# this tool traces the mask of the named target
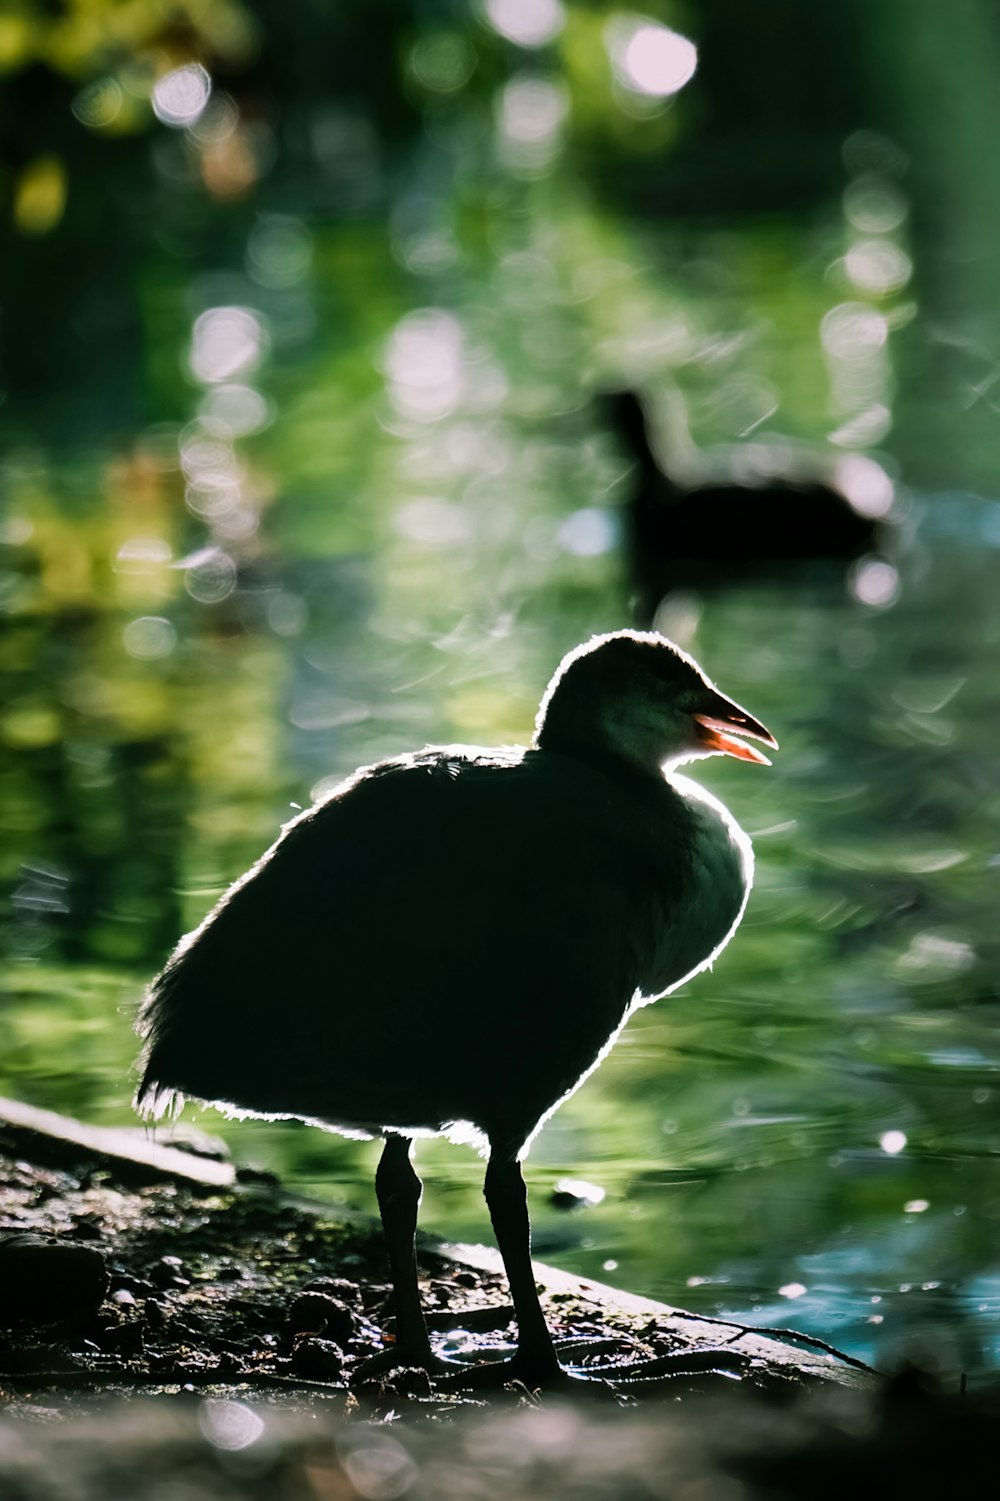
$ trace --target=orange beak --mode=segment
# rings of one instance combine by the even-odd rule
[[[719,694],[713,693],[704,712],[692,713],[698,746],[708,751],[727,754],[736,758],[766,765],[771,764],[769,758],[757,749],[734,736],[744,736],[761,741],[772,748],[778,749],[778,743],[767,729],[738,705]]]

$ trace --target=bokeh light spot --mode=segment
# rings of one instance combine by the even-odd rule
[[[610,24],[611,58],[616,78],[625,87],[635,92],[655,98],[666,98],[678,92],[695,74],[698,59],[697,48],[689,39],[665,26],[651,21],[634,19],[623,25],[621,17]]]
[[[71,107],[73,115],[88,128],[98,130],[106,128],[114,122],[121,110],[123,99],[123,91],[116,79],[108,77],[91,83],[81,90],[72,101]]]
[[[853,176],[877,175],[883,178],[897,178],[907,170],[909,159],[905,151],[892,140],[878,132],[866,129],[853,132],[846,140],[842,150],[842,157],[847,171]]]
[[[900,581],[897,569],[890,563],[881,559],[867,558],[861,560],[851,572],[849,582],[851,591],[856,599],[861,603],[874,608],[885,608],[893,604],[899,596]]]
[[[233,560],[227,553],[212,549],[207,555],[200,558],[185,570],[185,586],[191,597],[204,604],[216,604],[228,597],[235,590],[237,569]]]
[[[417,1479],[418,1467],[400,1443],[386,1436],[365,1435],[365,1440],[350,1447],[343,1445],[347,1452],[342,1453],[342,1465],[357,1493],[367,1501],[392,1501],[403,1494]]]
[[[266,350],[267,336],[261,317],[250,309],[233,306],[223,306],[210,309],[199,316],[194,325],[188,365],[196,379],[206,384],[225,381],[252,371],[260,364]]]
[[[169,563],[172,555],[169,543],[163,538],[138,536],[129,539],[119,548],[114,561],[113,567],[116,572],[127,573],[141,573],[152,567]]]
[[[968,970],[975,962],[975,951],[968,942],[936,933],[923,933],[915,936],[906,951],[897,962],[897,968],[905,974],[910,982],[934,982]]]
[[[425,88],[437,93],[452,93],[463,87],[472,75],[476,64],[476,53],[470,43],[459,33],[450,31],[424,36],[415,43],[410,55],[409,65],[413,75]]]
[[[67,192],[67,179],[65,167],[59,157],[50,155],[37,158],[26,167],[17,181],[14,193],[13,214],[17,228],[23,235],[38,236],[47,234],[59,224],[64,212]]]
[[[154,113],[161,122],[174,128],[185,128],[195,123],[207,106],[211,92],[211,81],[208,73],[200,64],[194,63],[173,70],[162,77],[154,87],[151,100]]]
[[[544,168],[553,159],[568,112],[568,100],[564,89],[549,80],[533,77],[523,76],[509,80],[498,99],[498,121],[505,148],[504,155],[508,165],[515,167]]]
[[[258,1414],[244,1404],[227,1400],[207,1399],[199,1408],[199,1424],[206,1438],[218,1449],[228,1452],[236,1452],[251,1446],[264,1432],[264,1422]]]
[[[553,1191],[557,1194],[567,1195],[578,1202],[581,1206],[595,1207],[605,1199],[607,1190],[586,1180],[570,1177],[561,1177],[553,1184]],[[614,1269],[615,1262],[612,1267],[604,1269]]]
[[[176,645],[176,632],[171,622],[163,617],[144,616],[133,620],[126,625],[123,632],[123,642],[126,652],[134,658],[146,660],[160,659],[169,655]]]
[[[862,454],[851,454],[839,459],[835,466],[834,473],[835,482],[856,510],[864,516],[875,519],[886,516],[892,508],[894,500],[894,484],[884,468],[875,460]]]
[[[211,386],[199,406],[199,419],[206,431],[213,436],[232,439],[246,436],[260,431],[271,422],[271,408],[262,394],[250,386],[235,383]]]
[[[618,530],[614,516],[610,512],[597,508],[587,507],[572,513],[561,525],[558,533],[559,541],[567,552],[580,557],[597,556],[611,551],[618,541]]]
[[[296,285],[305,279],[309,271],[312,258],[312,236],[304,224],[294,217],[285,215],[267,215],[262,217],[250,235],[247,253],[247,268],[251,276],[258,284],[273,290],[282,290]]]
[[[857,357],[859,353],[883,347],[888,339],[888,327],[885,317],[862,303],[845,302],[832,309],[823,319],[821,325],[821,338],[824,346],[831,355],[838,357]]]
[[[234,452],[230,443],[206,436],[196,424],[185,431],[180,443],[180,461],[184,474],[194,482],[209,474],[224,474],[237,478],[237,466]]]
[[[390,395],[395,407],[402,415],[430,421],[440,419],[456,407],[463,388],[463,359],[464,335],[461,323],[451,314],[435,307],[415,310],[400,320],[389,339],[384,360]]]
[[[227,94],[215,94],[197,120],[191,124],[190,131],[195,140],[204,145],[217,145],[232,135],[239,126],[239,112],[234,100]]]
[[[865,238],[852,245],[846,254],[844,264],[848,277],[861,291],[876,295],[885,295],[902,289],[912,276],[912,264],[906,252],[889,240],[878,238]]]
[[[241,498],[239,482],[235,475],[216,470],[204,472],[186,486],[185,500],[190,512],[206,520],[213,521],[230,513],[238,506]]]
[[[828,434],[829,441],[834,445],[847,448],[864,447],[882,442],[891,430],[893,423],[891,410],[885,402],[876,401],[851,417]]]
[[[846,217],[855,228],[866,234],[887,234],[898,228],[905,220],[908,210],[907,200],[894,184],[888,183],[876,176],[871,175],[855,179],[845,190],[843,202]]]
[[[560,0],[485,0],[485,13],[492,27],[502,36],[522,47],[535,48],[546,45],[557,37],[565,25],[565,13]]]
[[[304,629],[308,621],[308,608],[305,601],[298,595],[285,590],[280,590],[267,601],[266,613],[268,625],[275,634],[284,637],[293,637],[299,635]]]
[[[405,504],[395,516],[395,526],[400,535],[408,540],[433,548],[449,548],[467,541],[471,532],[468,515],[460,506],[435,498],[420,498]]]

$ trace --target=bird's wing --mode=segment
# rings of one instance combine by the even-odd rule
[[[153,993],[151,1076],[204,1097],[229,1099],[253,1108],[336,1116],[345,1123],[389,1123],[400,1116],[419,1126],[459,1117],[488,1128],[484,1115],[503,1113],[507,1095],[527,1101],[520,1113],[549,1108],[590,1066],[643,981],[644,944],[671,904],[671,873],[683,863],[659,849],[646,814],[605,775],[566,759],[539,753],[514,764],[441,754],[370,773],[293,823],[255,870],[232,890],[192,943],[173,960]]]

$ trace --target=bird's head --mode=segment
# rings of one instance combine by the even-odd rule
[[[778,747],[769,731],[737,703],[721,694],[691,657],[659,634],[627,630],[593,638],[571,652],[561,662],[546,691],[539,710],[534,743],[537,748],[591,757],[612,755],[650,771],[721,753],[768,765],[768,758],[744,737]]]

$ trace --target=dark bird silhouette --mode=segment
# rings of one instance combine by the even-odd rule
[[[180,1092],[246,1114],[300,1118],[331,1129],[386,1138],[375,1181],[396,1298],[396,1362],[435,1365],[418,1298],[413,1239],[421,1188],[409,1159],[414,1134],[472,1134],[489,1146],[484,1192],[510,1285],[519,1331],[517,1352],[502,1374],[542,1384],[558,1379],[561,1368],[534,1289],[525,1188],[518,1161],[542,1123],[600,1061],[634,1008],[664,995],[713,961],[741,920],[752,877],[751,844],[721,803],[675,770],[683,762],[718,753],[767,764],[743,736],[776,745],[764,726],[717,690],[690,657],[656,634],[626,631],[595,638],[566,655],[543,696],[531,748],[435,747],[359,770],[331,795],[287,824],[278,840],[179,945],[148,993],[139,1026],[147,1040],[138,1107],[159,1115]],[[484,1367],[458,1379],[477,1382]]]
[[[710,482],[684,486],[664,468],[653,449],[643,404],[633,391],[621,390],[603,396],[604,415],[624,453],[634,461],[625,524],[630,573],[637,589],[639,617],[650,620],[660,599],[672,588],[766,576],[801,575],[804,567],[842,565],[884,546],[884,524],[879,520],[891,503],[891,487],[862,509],[840,489],[804,475],[761,475],[757,483]]]

